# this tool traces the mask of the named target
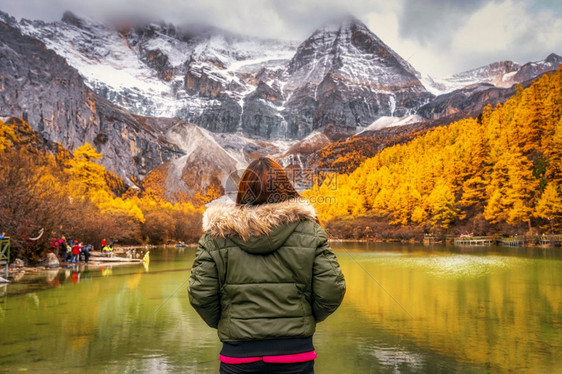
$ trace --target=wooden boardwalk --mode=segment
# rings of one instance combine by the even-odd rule
[[[454,244],[458,246],[490,246],[492,245],[494,241],[491,237],[485,236],[468,236],[464,237],[458,237],[454,239]]]
[[[513,236],[515,237],[502,237],[497,239],[497,245],[502,246],[521,247],[525,245],[525,238],[523,237]]]
[[[534,245],[538,244],[543,246],[558,247],[562,245],[562,235],[523,236],[516,236],[509,237],[502,237],[496,238],[489,236],[469,236],[455,237],[453,240],[454,245],[461,246],[489,246],[493,245],[515,247],[522,247],[528,245]]]
[[[92,255],[91,254],[89,262],[118,263],[138,263],[142,262],[142,259],[127,258],[114,256],[106,256]]]
[[[537,236],[537,241],[539,245],[554,247],[558,247],[562,245],[562,234],[552,234],[550,235],[543,235]]]

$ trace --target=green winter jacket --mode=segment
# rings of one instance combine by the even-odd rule
[[[222,342],[309,337],[313,335],[316,323],[322,321],[335,311],[342,301],[345,293],[345,281],[334,253],[328,244],[325,232],[317,222],[314,208],[304,201],[251,206],[215,205],[208,208],[203,219],[204,234],[201,238],[190,276],[188,290],[190,303],[210,327],[217,328],[219,337]]]

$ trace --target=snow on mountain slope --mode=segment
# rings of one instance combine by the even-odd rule
[[[116,103],[139,115],[172,117],[187,111],[201,112],[210,106],[217,105],[216,101],[186,91],[185,76],[189,70],[194,74],[204,74],[227,88],[226,93],[238,99],[255,88],[252,83],[244,81],[244,75],[258,70],[271,63],[282,66],[291,58],[296,47],[295,43],[255,39],[224,34],[185,35],[172,26],[152,23],[142,27],[119,30],[115,27],[103,25],[65,13],[62,21],[50,23],[23,20],[19,25],[22,32],[43,42],[48,47],[67,60],[69,64],[77,69],[91,88]],[[170,69],[167,76],[157,69],[159,61]]]
[[[380,115],[401,115],[422,104],[429,96],[417,79],[418,73],[355,18],[347,17],[320,28],[303,43],[266,40],[236,35],[217,29],[205,27],[179,27],[163,23],[102,25],[67,12],[59,22],[21,21],[18,25],[22,32],[41,41],[61,56],[83,76],[87,85],[100,95],[138,115],[180,118],[216,132],[243,132],[245,136],[268,139],[303,138],[314,130],[333,122],[346,128],[364,125]],[[290,100],[293,90],[312,83],[314,102],[301,101],[305,91]],[[331,104],[336,97],[343,97],[343,101]],[[339,118],[341,112],[345,118]]]
[[[130,103],[116,101],[128,109],[133,110],[136,114],[172,117],[175,104],[170,88],[156,76],[153,71],[140,61],[134,51],[127,45],[127,41],[117,31],[95,23],[85,21],[81,22],[79,27],[72,23],[64,22],[45,23],[40,21],[31,22],[23,20],[21,24],[21,31],[41,41],[48,47],[67,60],[70,65],[77,69],[84,78],[87,85],[95,91],[107,90],[110,98],[126,92]],[[146,103],[147,98],[154,110],[142,110],[141,103]]]
[[[315,130],[334,124],[345,132],[369,125],[380,116],[402,116],[410,114],[423,105],[433,97],[418,80],[419,73],[374,34],[359,20],[350,16],[327,24],[317,30],[299,46],[287,69],[288,80],[283,88],[286,99],[285,107],[292,117],[285,116],[289,129],[299,138],[303,138]]]
[[[471,85],[479,83],[489,83],[499,87],[505,88],[511,86],[512,82],[510,78],[521,66],[511,61],[502,61],[474,69],[452,75],[447,77],[439,78],[432,78],[426,75],[422,81],[426,87],[436,94],[443,94]]]
[[[433,78],[429,76],[424,76],[421,81],[429,91],[436,95],[444,94],[476,84],[488,83],[500,88],[506,88],[510,87],[514,84],[523,82],[536,76],[546,72],[556,70],[562,61],[562,57],[555,54],[551,54],[546,59],[521,65],[511,61],[503,61],[494,63],[442,78]]]

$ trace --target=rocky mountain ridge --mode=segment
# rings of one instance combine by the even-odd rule
[[[489,84],[499,88],[509,88],[518,83],[522,83],[534,78],[548,71],[556,70],[562,62],[562,56],[552,53],[543,60],[532,62],[528,62],[522,65],[512,61],[502,61],[493,63],[446,77],[440,78],[436,78],[426,77],[423,81],[426,87],[437,96],[446,94],[475,85],[482,84]]]

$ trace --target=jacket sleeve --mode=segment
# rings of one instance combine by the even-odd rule
[[[189,280],[188,291],[190,303],[207,324],[211,327],[216,328],[220,319],[220,296],[219,291],[220,289],[218,277],[217,267],[210,254],[200,240]]]
[[[315,225],[315,231],[318,241],[313,269],[312,291],[313,295],[313,312],[317,322],[323,321],[338,308],[342,301],[346,290],[345,280],[336,257],[333,251],[327,242],[326,234],[320,225]]]

